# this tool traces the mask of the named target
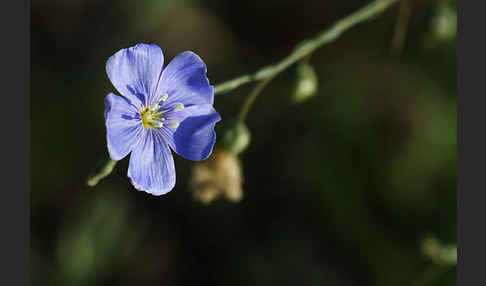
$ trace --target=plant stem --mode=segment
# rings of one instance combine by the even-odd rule
[[[117,162],[108,158],[108,159],[101,160],[90,174],[87,180],[86,179],[86,184],[91,187],[93,187],[102,179],[108,176],[113,170]]]
[[[411,0],[401,0],[397,22],[395,28],[394,35],[392,40],[391,51],[392,56],[398,56],[402,53],[405,41],[407,31],[411,15],[412,9],[412,4]]]
[[[255,100],[264,88],[271,80],[275,76],[270,76],[265,79],[261,81],[256,85],[252,91],[245,100],[241,108],[237,118],[241,121],[244,121],[248,112],[252,105]]]
[[[306,65],[309,64],[310,60],[312,56],[312,53],[310,53],[304,57],[300,60],[300,64]]]
[[[319,33],[315,38],[302,41],[299,45],[297,45],[292,53],[277,63],[263,67],[254,73],[241,76],[214,86],[214,94],[224,94],[244,84],[254,81],[263,80],[270,77],[273,77],[318,48],[337,39],[343,32],[361,22],[368,20],[382,12],[399,0],[376,0],[346,17],[338,21],[330,28]]]

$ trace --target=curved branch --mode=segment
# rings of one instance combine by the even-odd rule
[[[299,45],[297,45],[292,53],[277,63],[270,65],[264,67],[252,74],[247,74],[219,84],[214,87],[214,94],[224,94],[244,84],[254,81],[264,80],[265,79],[276,75],[325,44],[329,43],[337,39],[343,32],[359,23],[366,21],[381,13],[398,0],[376,0],[346,17],[338,21],[330,28],[319,33],[315,38],[302,41]]]

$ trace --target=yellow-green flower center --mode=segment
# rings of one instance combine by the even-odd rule
[[[158,104],[154,104],[156,105],[151,105],[144,108],[140,110],[140,114],[142,121],[143,126],[146,128],[159,128],[163,126],[163,121],[166,119],[162,116],[163,114],[164,113],[159,111],[160,107]]]
[[[164,121],[167,119],[162,116],[167,112],[176,112],[184,109],[184,104],[177,102],[171,105],[172,108],[168,107],[164,107],[164,111],[161,111],[161,107],[162,106],[158,105],[167,100],[168,96],[167,94],[163,94],[157,98],[154,103],[149,105],[145,107],[140,110],[140,117],[144,128],[160,128],[164,125]],[[168,127],[176,129],[179,125],[179,122],[174,121],[169,118]]]

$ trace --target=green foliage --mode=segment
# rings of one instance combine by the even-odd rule
[[[136,214],[128,201],[122,196],[113,192],[106,193],[107,190],[97,190],[99,195],[91,197],[91,201],[85,201],[71,212],[65,220],[56,250],[60,281],[62,285],[91,285],[107,276],[109,269],[116,268],[138,244],[140,237],[144,231],[144,223],[136,222],[141,214]]]

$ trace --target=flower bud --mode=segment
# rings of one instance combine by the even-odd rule
[[[294,73],[295,83],[292,90],[291,96],[291,100],[296,103],[299,103],[304,101],[315,95],[316,95],[318,87],[318,80],[315,72],[313,67],[308,64],[298,64],[295,69]]]
[[[243,195],[242,184],[243,179],[241,165],[237,155],[222,148],[216,148],[210,157],[204,161],[194,163],[192,171],[191,180],[190,184],[193,191],[194,198],[203,203],[207,204],[219,197],[225,197],[228,201],[237,202],[241,200]]]
[[[250,141],[250,133],[244,122],[231,119],[227,119],[222,121],[217,125],[215,129],[217,136],[217,140],[216,144],[217,146],[234,154],[237,155],[244,151],[249,145]]]
[[[432,21],[432,29],[433,33],[437,40],[446,41],[452,40],[456,37],[457,25],[457,12],[455,8],[447,1],[440,2],[435,16]]]
[[[423,252],[425,256],[434,261],[435,263],[440,264],[455,265],[457,262],[457,246],[452,244],[448,245],[444,245],[434,236],[429,235],[423,239],[421,247]]]

